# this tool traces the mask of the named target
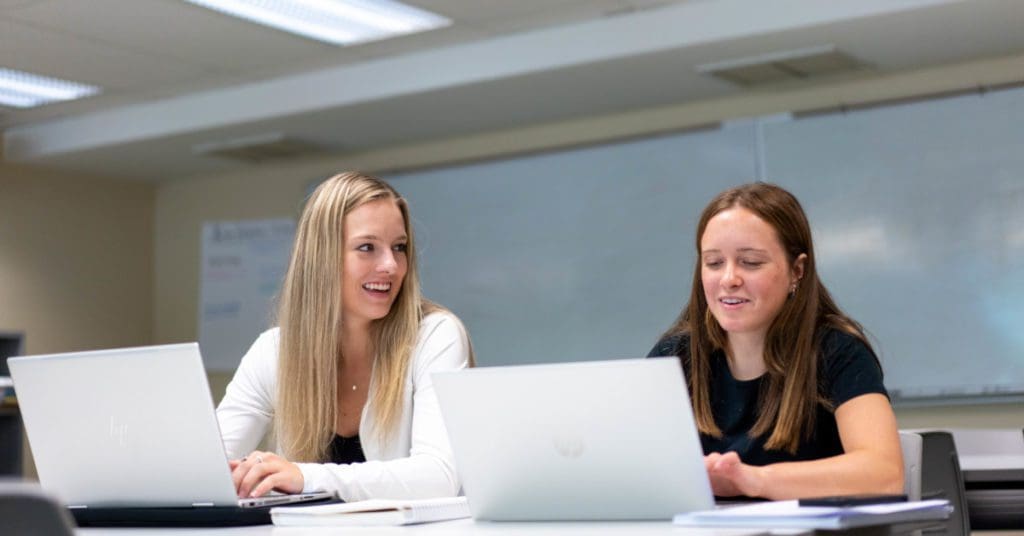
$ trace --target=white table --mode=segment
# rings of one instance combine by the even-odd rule
[[[327,536],[422,536],[467,536],[471,535],[496,536],[524,535],[533,536],[650,536],[658,535],[717,536],[747,536],[766,535],[767,531],[739,529],[699,529],[677,526],[668,521],[638,522],[475,522],[469,519],[396,527],[276,527],[269,525],[226,528],[156,528],[152,529],[134,528],[81,528],[75,533],[82,536]],[[798,531],[785,534],[801,534],[807,531]]]

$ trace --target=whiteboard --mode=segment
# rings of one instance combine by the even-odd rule
[[[389,179],[409,200],[420,245],[424,293],[457,312],[468,325],[482,366],[643,356],[675,318],[686,300],[695,260],[693,234],[700,210],[718,191],[762,176],[795,192],[812,220],[821,276],[842,308],[866,327],[883,363],[887,385],[897,402],[995,400],[1024,390],[1024,90],[1017,89],[782,121],[739,121],[729,128],[391,175]]]
[[[199,342],[205,366],[208,370],[233,371],[258,334],[270,327],[273,319],[273,304],[286,271],[295,230],[295,222],[290,219],[207,222],[203,224],[201,246],[201,276],[199,310]]]
[[[875,337],[891,393],[896,399],[939,398],[1024,392],[1024,122],[1024,92],[1020,89],[808,118],[765,125],[765,165],[769,179],[788,187],[802,201],[812,223],[822,276],[841,306]]]
[[[696,216],[708,199],[724,187],[748,181],[755,169],[752,126],[748,124],[725,129],[682,134],[385,177],[409,200],[417,240],[425,295],[452,309],[466,323],[481,365],[589,360],[645,356],[678,313],[687,297],[695,258],[692,243]]]
[[[867,328],[883,363],[887,386],[897,402],[1021,399],[1024,388],[1024,124],[1024,88],[781,121],[736,121],[726,127],[384,176],[409,200],[418,241],[424,294],[455,311],[467,324],[482,366],[644,356],[678,315],[688,296],[695,259],[693,237],[700,210],[720,190],[761,177],[781,184],[798,195],[812,222],[821,276],[842,308]],[[232,369],[257,333],[269,325],[270,304],[287,261],[294,225],[287,222],[223,222],[219,225],[265,226],[273,240],[235,243],[212,241],[213,224],[204,227],[201,343],[208,362],[223,370]],[[207,272],[220,257],[244,261],[265,278]]]

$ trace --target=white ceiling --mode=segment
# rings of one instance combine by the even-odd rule
[[[104,93],[87,99],[26,110],[0,107],[5,160],[143,180],[163,180],[253,165],[195,154],[194,146],[275,132],[338,153],[570,118],[682,103],[734,94],[743,90],[696,71],[698,65],[831,43],[871,66],[871,75],[1024,52],[1024,0],[405,0],[454,20],[449,28],[341,49],[240,21],[176,0],[0,0],[0,66],[102,86]]]

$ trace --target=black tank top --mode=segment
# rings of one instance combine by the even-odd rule
[[[351,437],[345,437],[336,434],[329,447],[330,461],[337,464],[342,464],[361,463],[366,461],[365,455],[362,449],[359,434]]]

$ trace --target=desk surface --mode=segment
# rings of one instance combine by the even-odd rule
[[[357,536],[361,535],[384,536],[400,536],[479,535],[502,536],[521,534],[533,536],[593,536],[660,535],[715,536],[747,536],[764,535],[765,531],[741,529],[699,529],[677,526],[668,521],[642,522],[534,522],[530,523],[504,522],[498,523],[480,522],[465,519],[445,522],[396,527],[277,527],[269,525],[251,527],[192,529],[117,529],[90,528],[78,529],[75,533],[81,536],[222,536],[242,535],[247,536]]]
[[[107,529],[99,528],[77,529],[76,534],[80,536],[299,536],[415,536],[466,535],[505,536],[521,534],[532,536],[624,536],[628,535],[721,536],[767,536],[770,532],[744,529],[706,529],[677,526],[667,521],[643,522],[545,522],[523,523],[507,522],[499,523],[479,522],[466,519],[453,521],[401,527],[276,527],[271,525],[229,528],[161,529]],[[1024,531],[974,531],[971,536],[1024,536]],[[776,531],[777,535],[793,536],[810,532],[797,530],[793,531]]]

